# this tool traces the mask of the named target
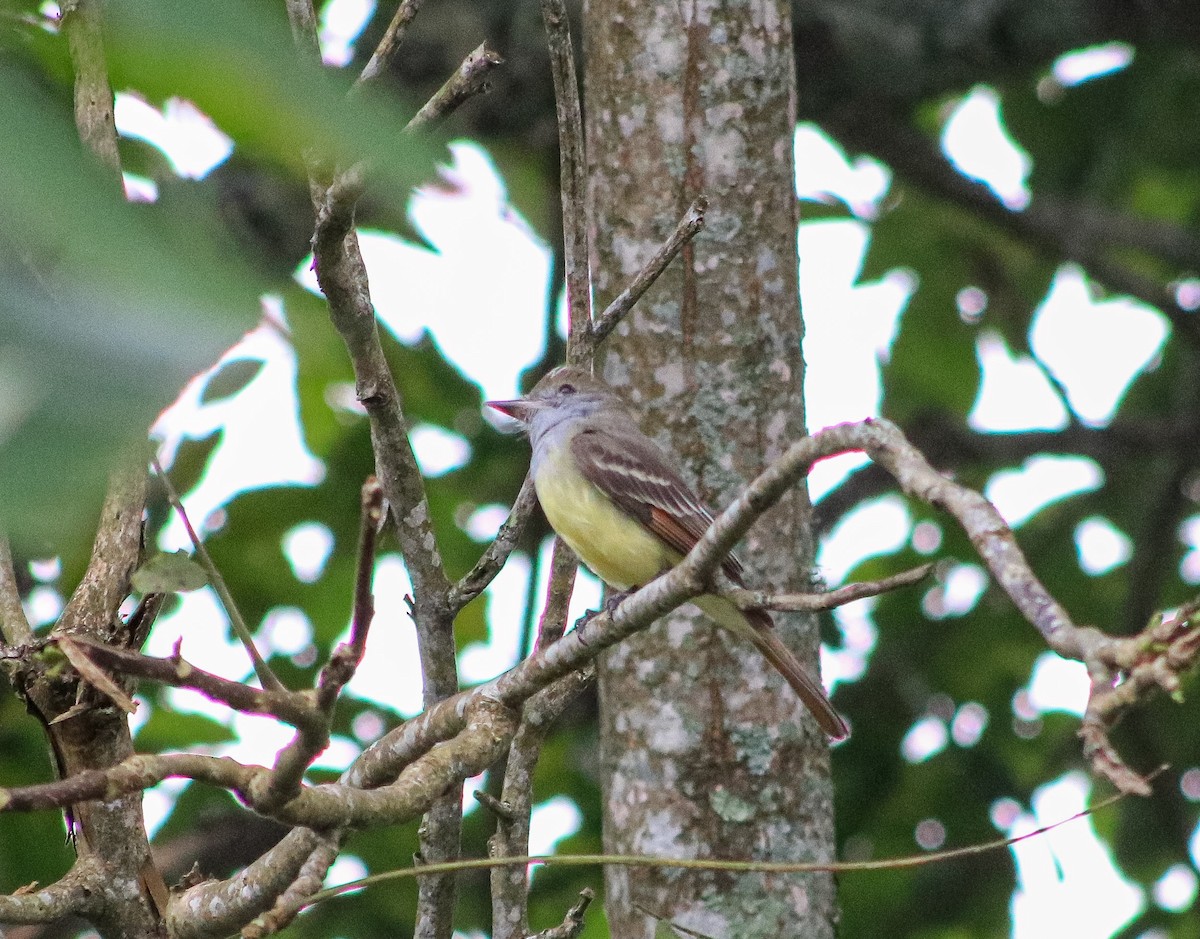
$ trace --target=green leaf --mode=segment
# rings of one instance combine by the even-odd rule
[[[139,750],[146,752],[159,752],[165,750],[179,750],[198,745],[212,745],[230,742],[235,739],[235,734],[227,726],[212,718],[201,714],[173,712],[155,707],[150,718],[137,734],[136,743]]]
[[[116,178],[82,151],[70,113],[33,81],[14,69],[0,67],[0,246],[0,522],[19,549],[34,555],[69,554],[89,544],[108,471],[117,455],[144,441],[150,423],[190,378],[213,363],[255,320],[266,284],[223,241],[216,216],[167,214],[157,206],[126,203]]]
[[[208,584],[208,577],[204,568],[181,549],[173,554],[158,553],[136,570],[132,576],[133,588],[142,593],[171,593],[193,591]]]

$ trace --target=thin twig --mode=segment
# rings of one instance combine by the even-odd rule
[[[236,793],[249,794],[256,778],[269,776],[267,768],[243,765],[229,758],[190,753],[153,754],[130,755],[115,765],[100,769],[83,770],[66,778],[44,783],[0,789],[0,812],[25,812],[58,808],[93,800],[107,801],[149,788],[169,778],[184,778],[205,781]]]
[[[926,577],[934,566],[931,562],[906,571],[873,581],[853,583],[832,590],[815,593],[777,594],[745,589],[730,589],[721,591],[721,595],[731,599],[740,609],[764,609],[778,611],[814,612],[830,610],[867,597],[871,597],[917,583]]]
[[[318,676],[315,706],[309,709],[306,719],[298,724],[296,736],[277,756],[270,786],[260,800],[260,808],[269,813],[298,794],[304,775],[312,763],[329,745],[335,708],[342,690],[354,675],[363,657],[374,611],[372,584],[378,534],[384,518],[384,502],[382,490],[375,476],[369,476],[361,489],[361,522],[350,642],[338,646]]]
[[[384,502],[382,489],[374,475],[364,482],[361,492],[361,519],[350,642],[339,646],[323,670],[318,683],[319,692],[318,701],[322,709],[329,710],[344,686],[350,681],[364,656],[370,627],[375,611],[372,585],[378,537],[384,521]]]
[[[607,337],[660,275],[683,247],[693,239],[704,227],[708,200],[701,195],[692,204],[668,239],[649,260],[625,290],[620,293],[594,321],[587,337],[587,341],[593,350]]]
[[[560,181],[569,322],[568,337],[568,362],[576,364],[586,361],[591,352],[586,339],[590,327],[591,309],[586,200],[586,169],[581,110],[568,16],[563,0],[541,0],[541,8],[546,31],[555,93],[560,157]]]
[[[369,61],[355,84],[362,85],[376,80],[385,72],[406,37],[410,24],[420,10],[423,0],[402,0]]]
[[[487,79],[493,69],[503,63],[502,56],[486,47],[486,43],[481,43],[463,61],[458,68],[416,114],[405,127],[405,133],[418,133],[426,130],[443,119],[469,99],[488,90]]]
[[[456,70],[441,87],[409,121],[402,130],[405,137],[429,131],[471,98],[487,92],[490,87],[487,80],[492,70],[504,61],[498,54],[486,48],[486,43],[482,43],[466,57]],[[315,190],[314,204],[317,209],[317,232],[319,237],[323,228],[331,228],[335,233],[348,231],[352,225],[355,206],[363,194],[370,169],[369,161],[361,160],[337,173],[324,191]]]
[[[537,499],[531,476],[527,476],[514,502],[507,519],[501,526],[496,536],[472,569],[451,588],[448,598],[450,609],[457,612],[481,594],[499,572],[519,542]]]
[[[10,646],[22,646],[30,644],[34,638],[33,631],[24,612],[14,566],[10,543],[7,537],[0,533],[0,644],[6,644]]]
[[[580,899],[574,906],[569,909],[560,925],[539,932],[527,939],[575,939],[582,931],[584,927],[584,916],[595,895],[593,889],[585,887],[580,892]]]
[[[510,822],[514,820],[514,812],[499,799],[482,789],[477,789],[472,792],[474,799],[504,822]]]
[[[243,683],[229,680],[198,668],[182,659],[178,645],[173,655],[167,658],[149,656],[136,651],[76,637],[75,644],[90,660],[112,671],[166,685],[192,689],[241,713],[269,715],[283,722],[296,726],[310,719],[313,707],[307,695],[282,688],[275,690],[262,690]]]
[[[252,634],[222,576],[192,524],[178,493],[158,460],[157,456],[152,456],[153,468],[163,483],[169,500],[179,516],[192,543],[196,557],[204,568],[229,618],[234,631],[249,655],[255,672],[264,689],[272,691],[286,691],[285,686],[275,675],[257,649]]]
[[[547,590],[547,597],[539,623],[536,650],[544,649],[560,638],[565,631],[567,616],[578,564],[575,554],[561,538],[556,538],[552,549],[551,574]]]

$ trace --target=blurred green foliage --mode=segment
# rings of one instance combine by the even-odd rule
[[[59,554],[65,562],[57,587],[68,593],[90,543],[107,467],[116,454],[143,441],[153,417],[257,320],[261,295],[281,296],[298,362],[297,392],[305,443],[326,469],[320,484],[256,489],[234,499],[208,543],[229,587],[252,625],[278,606],[300,607],[312,623],[316,658],[276,656],[273,665],[293,688],[310,682],[350,615],[359,485],[374,465],[365,417],[331,403],[330,390],[354,379],[322,300],[296,287],[290,276],[300,252],[272,222],[249,235],[225,211],[235,170],[248,201],[274,186],[303,207],[307,161],[372,160],[377,169],[366,204],[398,221],[411,185],[429,177],[438,147],[399,135],[411,107],[381,94],[346,97],[351,75],[296,59],[281,4],[223,2],[198,5],[109,0],[109,46],[114,83],[157,103],[174,94],[190,98],[236,141],[236,157],[204,181],[174,181],[160,153],[134,140],[121,144],[128,165],[159,180],[163,192],[155,205],[127,204],[114,180],[80,151],[72,122],[69,66],[61,38],[40,25],[35,2],[3,0],[0,11],[0,196],[0,520],[23,559]],[[1001,797],[1027,804],[1036,786],[1082,765],[1074,717],[1051,714],[1031,733],[1013,726],[1012,700],[1045,645],[993,585],[965,617],[932,619],[922,609],[925,585],[880,598],[874,613],[880,636],[865,678],[838,688],[837,704],[854,722],[854,736],[834,753],[840,845],[877,858],[915,853],[914,825],[937,818],[951,846],[994,839],[988,808]],[[936,438],[943,467],[980,489],[997,470],[1019,466],[1028,452],[1017,435],[974,446],[964,424],[980,386],[975,344],[983,329],[999,332],[1015,351],[1027,351],[1029,323],[1062,259],[900,180],[874,222],[862,282],[904,267],[919,281],[884,369],[884,411],[917,439]],[[1009,130],[1033,158],[1032,187],[1197,230],[1200,143],[1190,130],[1200,68],[1195,50],[1146,48],[1129,69],[1044,99],[1035,92],[1041,73],[1002,74],[995,79]],[[1034,568],[1078,620],[1120,633],[1137,627],[1140,613],[1182,601],[1196,589],[1180,580],[1178,523],[1197,508],[1179,485],[1195,478],[1196,453],[1121,443],[1120,435],[1079,427],[1105,474],[1102,488],[1055,503],[1029,519],[1018,534]],[[384,337],[410,419],[461,434],[472,452],[468,463],[428,483],[434,524],[451,577],[467,571],[482,549],[462,529],[471,508],[513,497],[528,461],[522,443],[496,434],[480,418],[480,395],[427,337],[409,345]],[[1010,858],[999,852],[950,864],[842,878],[843,936],[1003,936],[1014,882]],[[1128,877],[1147,888],[1171,863],[1185,862],[1198,810],[1179,793],[1178,774],[1199,764],[1194,705],[1159,701],[1127,718],[1115,739],[1138,769],[1171,763],[1154,799],[1125,802],[1093,820]],[[585,823],[563,850],[596,852],[601,846],[593,700],[572,709],[548,741],[537,775],[537,800],[563,793],[577,803]],[[323,904],[301,918],[289,935],[367,938],[405,934],[414,914],[413,886],[401,881]],[[1195,415],[1195,350],[1172,338],[1157,365],[1136,380],[1114,422],[1179,428]],[[73,857],[54,813],[0,816],[0,891],[55,879]],[[991,717],[980,741],[910,765],[899,754],[899,741],[934,705],[979,703]],[[0,683],[0,786],[45,780],[51,771],[40,728]],[[161,689],[143,688],[151,716],[138,733],[137,746],[153,752],[220,743],[231,731],[210,718],[173,711]],[[542,234],[553,237],[545,152],[506,137],[495,142]],[[1104,516],[1136,542],[1133,560],[1097,577],[1083,573],[1072,536],[1080,521]],[[226,795],[192,785],[157,839],[165,850],[227,818],[252,827]],[[536,876],[531,919],[536,929],[558,922],[584,885],[603,886],[598,870],[543,869]],[[354,834],[346,849],[374,872],[407,866],[416,850],[415,826]],[[317,581],[299,581],[280,547],[285,533],[310,520],[328,527],[335,547]],[[171,472],[184,492],[207,472],[221,437],[185,442]],[[242,359],[218,371],[203,392],[206,402],[231,398],[258,375],[258,363]],[[486,875],[462,878],[459,927],[487,929]],[[971,561],[975,552],[949,520],[915,504],[914,517],[940,526],[938,558]],[[1200,936],[1193,920],[1150,906],[1125,934],[1158,926],[1176,937]],[[864,562],[852,577],[875,578],[927,560],[911,548]],[[357,717],[397,720],[373,703],[348,699],[338,712],[334,733],[351,740]],[[456,623],[459,647],[487,637],[486,603],[478,601]],[[464,850],[483,855],[492,819],[478,810],[465,823]],[[990,303],[980,319],[960,317],[956,299],[967,286],[984,289]],[[1160,260],[1141,258],[1142,271],[1167,280],[1183,274]],[[150,506],[151,537],[167,522],[168,510],[160,492]],[[597,904],[583,936],[606,935]],[[1044,449],[1072,452],[1072,443],[1049,436]],[[846,213],[818,206],[807,217]]]

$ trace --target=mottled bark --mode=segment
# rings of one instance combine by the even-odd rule
[[[675,452],[700,493],[718,507],[804,431],[792,138],[796,111],[789,4],[775,0],[740,3],[591,0],[585,11],[585,105],[592,184],[596,302],[602,307],[629,281],[699,194],[709,199],[706,227],[617,329],[603,356],[603,374],[642,408],[645,429]],[[603,656],[600,669],[605,845],[607,852],[719,858],[826,859],[833,855],[832,791],[826,742],[793,695],[749,645],[718,631],[687,608]],[[837,909],[830,876],[765,877],[613,868],[607,874],[606,905],[613,936],[650,937],[655,925],[637,906],[705,935],[831,937]],[[754,587],[806,589],[812,557],[807,494],[799,488],[757,524],[741,549]],[[781,637],[816,669],[817,633],[812,618],[780,614]]]

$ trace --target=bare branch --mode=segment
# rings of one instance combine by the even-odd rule
[[[447,599],[450,609],[456,613],[483,592],[503,566],[520,539],[537,498],[531,477],[527,476],[506,519],[492,542],[472,569],[452,587]]]
[[[219,597],[234,630],[251,660],[255,672],[264,688],[271,691],[285,691],[285,687],[275,675],[257,649],[251,632],[223,577],[194,528],[178,493],[155,455],[152,459],[152,465],[163,484],[169,500],[185,527],[196,557],[207,573],[210,583]]]
[[[315,61],[321,61],[318,32],[318,21],[312,0],[285,0],[294,42],[298,49]]]
[[[533,801],[533,776],[547,736],[552,726],[578,696],[594,679],[594,667],[588,666],[567,679],[562,679],[534,695],[524,706],[521,722],[511,744],[500,803],[505,810],[489,843],[489,857],[528,855],[530,819]],[[528,928],[528,869],[522,865],[495,867],[491,872],[493,939],[523,939]]]
[[[382,489],[375,477],[371,476],[364,483],[361,494],[361,520],[350,643],[334,653],[335,661],[344,648],[349,665],[346,675],[332,674],[320,686],[334,688],[334,697],[349,680],[364,656],[370,626],[375,612],[372,585],[378,535],[384,521],[384,503]],[[332,661],[327,671],[332,672]]]
[[[101,4],[98,0],[65,0],[61,7],[62,12],[61,27],[67,38],[71,61],[75,72],[74,95],[74,111],[77,130],[81,140],[103,163],[117,174],[118,183],[121,169],[114,115],[113,94],[108,75],[102,35]]]
[[[223,881],[205,882],[173,895],[166,917],[169,935],[174,939],[212,939],[235,932],[256,916],[271,908],[274,903],[292,884],[312,854],[321,845],[321,836],[309,829],[295,829],[278,844],[231,878]]]
[[[833,609],[866,597],[870,597],[917,583],[926,577],[934,566],[930,563],[874,581],[854,583],[835,589],[818,593],[772,594],[760,591],[741,589],[722,590],[721,595],[729,598],[741,609],[765,609],[779,611],[819,612]]]
[[[270,775],[265,767],[246,766],[231,759],[190,753],[134,755],[115,765],[102,769],[88,769],[52,782],[19,787],[0,789],[0,812],[24,812],[58,808],[93,800],[110,801],[122,796],[138,792],[173,777],[201,780],[240,793],[249,792],[257,779]]]
[[[295,880],[279,897],[272,909],[241,929],[242,939],[258,939],[275,933],[288,926],[308,903],[311,897],[322,889],[325,876],[337,857],[342,843],[339,835],[320,836],[320,841],[300,870]]]
[[[540,619],[536,649],[543,649],[559,639],[564,633],[570,600],[573,591],[578,562],[574,553],[561,538],[555,538],[551,562],[551,574],[547,590],[547,599]]]
[[[584,888],[580,893],[580,899],[567,913],[562,923],[558,926],[540,932],[527,939],[574,939],[582,932],[584,925],[584,914],[594,899],[594,891],[590,888]]]
[[[56,644],[58,648],[84,680],[107,697],[114,704],[127,714],[134,714],[138,707],[124,690],[88,658],[80,643],[65,635],[57,637]]]
[[[563,0],[541,0],[541,8],[547,36],[556,100],[560,163],[560,181],[569,319],[568,340],[568,362],[575,364],[585,362],[591,351],[586,340],[590,328],[591,308],[586,199],[586,169],[582,117],[568,16]]]
[[[592,351],[609,335],[655,281],[684,246],[692,240],[704,227],[708,201],[703,195],[693,202],[668,239],[650,259],[626,289],[619,294],[596,319],[588,333],[586,341]]]
[[[487,48],[486,43],[480,43],[464,60],[456,71],[415,115],[404,130],[410,134],[424,131],[443,119],[472,97],[488,91],[487,79],[493,69],[504,62],[499,54]]]
[[[77,638],[75,643],[91,660],[113,671],[171,686],[191,688],[242,713],[268,715],[296,727],[310,718],[313,706],[305,694],[286,690],[266,691],[226,679],[198,668],[182,659],[178,650],[169,658],[151,657],[135,651]]]
[[[1181,694],[1181,677],[1195,667],[1200,657],[1200,597],[1177,609],[1169,618],[1156,615],[1139,635],[1114,641],[1104,660],[1112,669],[1090,666],[1091,686],[1088,704],[1078,733],[1094,772],[1108,779],[1122,791],[1142,795],[1149,794],[1151,776],[1141,777],[1126,766],[1108,739],[1108,732],[1129,708],[1160,689],[1178,701]],[[1124,678],[1119,684],[1115,680],[1118,674]]]
[[[420,10],[423,0],[402,0],[384,34],[356,83],[365,84],[377,79],[384,73],[403,42],[412,21]]]
[[[10,543],[7,537],[0,533],[0,645],[21,646],[30,644],[34,638],[33,631],[24,612],[12,556]]]
[[[374,611],[372,585],[377,539],[384,518],[383,493],[376,478],[370,475],[364,483],[361,492],[361,523],[350,643],[340,645],[334,652],[318,678],[315,702],[308,709],[305,720],[297,724],[296,736],[278,755],[269,787],[257,803],[258,810],[270,813],[299,794],[304,775],[311,764],[329,745],[335,708],[342,689],[350,681],[362,660]]]
[[[98,885],[103,875],[98,864],[93,859],[81,859],[60,879],[54,883],[34,890],[20,891],[10,895],[0,895],[0,923],[33,925],[53,922],[72,915],[85,915],[94,910],[101,893]]]
[[[461,837],[462,809],[461,778],[455,778],[446,792],[425,810],[418,832],[419,851],[418,860],[420,864],[451,862],[461,857]],[[450,939],[453,932],[453,920],[457,889],[456,876],[451,873],[435,873],[418,877],[418,899],[413,939]],[[496,753],[493,761],[501,756],[503,752],[503,746]]]
[[[436,595],[422,588],[414,575],[414,592],[418,598],[414,611],[424,678],[424,699],[427,706],[458,691],[456,651],[451,623],[459,608],[453,605],[450,585],[438,556],[425,505],[427,544],[433,545],[437,572]],[[464,61],[456,72],[405,127],[406,133],[417,133],[428,129],[470,98],[487,90],[487,75],[503,60],[482,43]],[[432,806],[419,831],[421,854],[430,861],[454,860],[460,852],[461,797],[452,791]],[[455,882],[453,877],[436,876],[419,879],[416,939],[449,939],[455,900]],[[375,442],[377,461],[383,458],[379,443]],[[423,484],[418,473],[415,478],[424,499]],[[409,556],[402,537],[401,542],[407,563]],[[357,252],[356,235],[346,235],[347,243],[354,237]],[[350,172],[363,173],[360,166]]]
[[[513,812],[499,799],[482,789],[477,789],[472,792],[473,798],[500,819],[511,822],[514,817]]]

